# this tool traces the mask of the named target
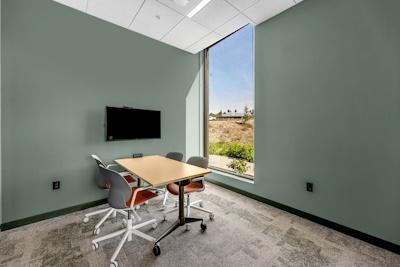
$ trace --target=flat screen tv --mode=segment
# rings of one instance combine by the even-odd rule
[[[137,139],[150,139],[161,138],[161,112],[159,111],[138,109],[130,108],[106,107],[105,131],[106,141],[126,140]]]

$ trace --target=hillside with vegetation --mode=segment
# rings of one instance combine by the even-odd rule
[[[211,165],[220,168],[232,171],[241,175],[252,176],[254,175],[253,165],[254,159],[254,118],[239,119],[223,118],[217,118],[219,119],[209,121],[209,152]]]
[[[253,144],[253,140],[254,136],[253,131],[254,119],[249,120],[243,124],[241,121],[233,120],[219,120],[209,121],[209,143],[217,143],[221,142],[228,143],[232,143]]]

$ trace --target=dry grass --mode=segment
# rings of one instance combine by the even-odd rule
[[[209,121],[209,143],[216,143],[221,142],[234,143],[253,144],[254,136],[253,130],[254,120],[252,119],[243,124],[237,123],[240,121],[230,120],[225,120]]]

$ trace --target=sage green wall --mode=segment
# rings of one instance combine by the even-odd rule
[[[142,152],[146,154],[161,154],[170,151],[185,151],[185,125],[186,93],[198,84],[199,57],[179,50],[48,0],[4,0],[2,12],[3,26],[2,40],[3,84],[2,106],[3,202],[3,223],[54,210],[104,198],[105,194],[95,187],[93,181],[96,171],[94,163],[88,156],[91,152],[110,160],[119,157],[130,156],[132,152]],[[104,109],[105,105],[158,109],[162,111],[162,140],[104,142]],[[61,180],[61,190],[52,192],[51,181],[56,178]]]
[[[2,223],[2,168],[1,147],[1,129],[0,131],[0,226]],[[0,129],[1,127],[1,99],[2,89],[1,91],[2,86],[1,71],[1,39],[2,41],[1,34],[1,20],[2,22],[1,16],[1,12],[2,0],[0,0]]]
[[[256,27],[256,76],[255,181],[254,185],[215,175],[211,178],[264,197],[395,243],[400,245],[400,74],[400,17],[398,13],[400,6],[399,0],[306,0],[294,8]],[[314,181],[315,193],[309,193],[305,191],[305,181]]]

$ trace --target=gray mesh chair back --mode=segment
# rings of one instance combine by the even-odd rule
[[[96,175],[95,181],[97,186],[101,189],[108,189],[110,186],[110,182],[104,179],[103,175]],[[100,167],[106,168],[106,166],[99,157],[95,155],[91,155],[91,156],[96,162],[96,163],[100,170],[102,168]]]
[[[106,164],[96,155],[92,154],[91,157],[96,161],[97,165],[101,166],[106,167]]]
[[[111,182],[111,187],[109,191],[108,200],[109,205],[113,208],[118,209],[123,209],[127,208],[126,203],[129,199],[131,195],[131,188],[127,181],[119,173],[101,166],[100,166],[100,172],[104,179]]]
[[[187,160],[187,164],[193,165],[202,168],[208,168],[208,159],[204,157],[197,156],[193,156],[195,157],[192,157]]]
[[[187,164],[193,165],[198,167],[207,169],[208,167],[208,159],[204,157],[196,156],[192,157],[191,157],[187,160]],[[198,178],[191,181],[194,183],[200,183],[203,187],[204,189],[204,183],[203,179],[198,180],[196,180],[200,178]]]
[[[166,158],[172,159],[178,161],[182,161],[183,157],[183,154],[179,152],[169,152],[166,156]]]

